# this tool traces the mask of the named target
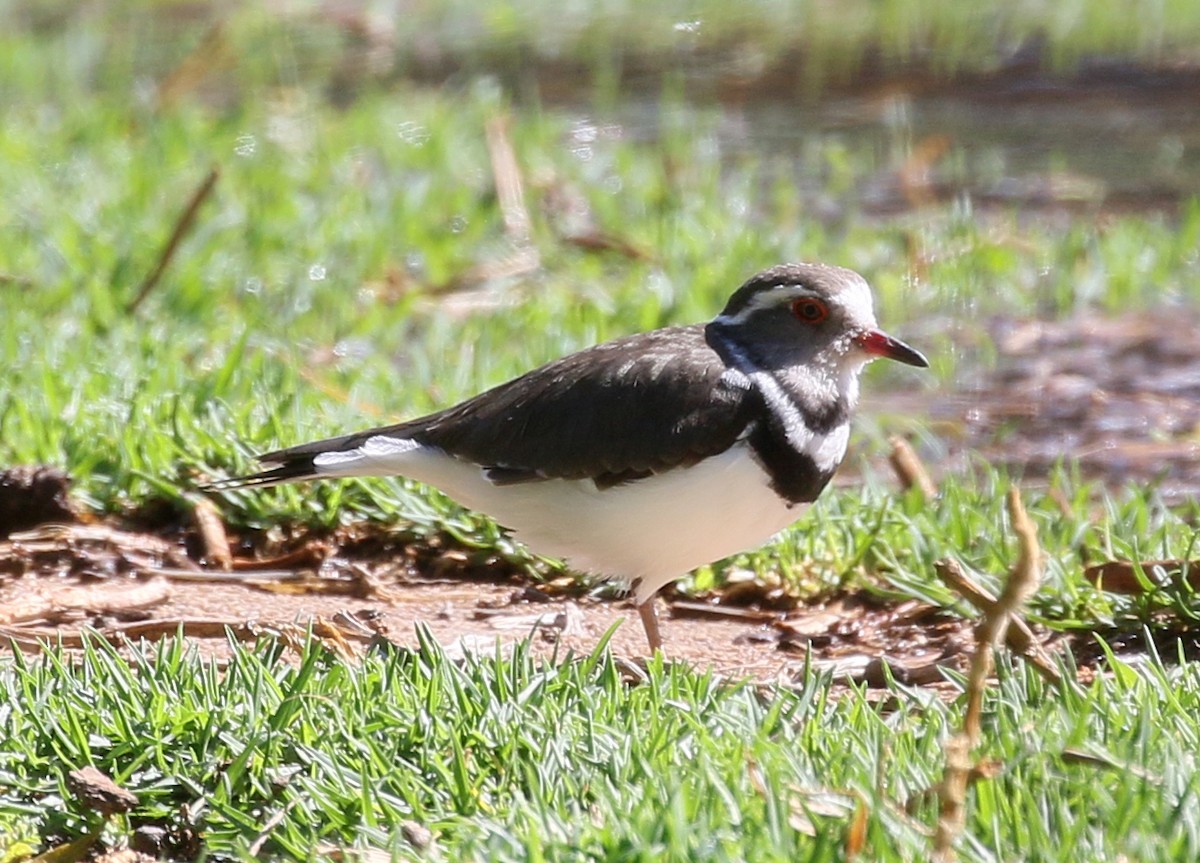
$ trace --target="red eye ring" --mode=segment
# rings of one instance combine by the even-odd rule
[[[829,312],[827,305],[821,300],[810,297],[804,297],[793,301],[791,309],[794,316],[800,321],[807,324],[816,325],[821,323],[827,319]]]

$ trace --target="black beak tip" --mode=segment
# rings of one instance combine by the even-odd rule
[[[919,368],[929,368],[929,361],[922,353],[912,348],[905,345],[906,353],[904,356],[896,356],[893,358],[910,365]]]
[[[861,347],[869,354],[890,359],[919,368],[929,368],[929,362],[923,354],[903,342],[877,330],[867,332],[860,336],[858,340]]]

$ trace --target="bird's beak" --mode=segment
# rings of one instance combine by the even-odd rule
[[[922,354],[903,342],[888,335],[878,330],[869,330],[857,336],[855,340],[861,349],[871,356],[884,357],[917,367],[927,368],[929,364],[926,358]]]

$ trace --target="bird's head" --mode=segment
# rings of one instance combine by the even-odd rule
[[[713,324],[745,350],[764,368],[789,369],[804,367],[839,378],[854,376],[869,361],[880,356],[918,367],[929,366],[923,354],[878,329],[869,285],[857,272],[823,264],[800,263],[779,265],[757,273],[735,292]]]

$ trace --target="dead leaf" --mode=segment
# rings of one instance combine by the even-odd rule
[[[1139,594],[1147,592],[1148,588],[1138,576],[1138,569],[1151,584],[1157,587],[1167,586],[1187,569],[1187,582],[1194,588],[1200,588],[1200,560],[1150,560],[1138,562],[1127,560],[1117,560],[1090,565],[1084,569],[1084,576],[1098,588],[1107,592],[1122,594]]]
[[[90,766],[69,772],[67,779],[68,788],[84,806],[105,816],[128,811],[135,807],[139,801],[137,796],[118,785],[109,777],[94,767]]]

